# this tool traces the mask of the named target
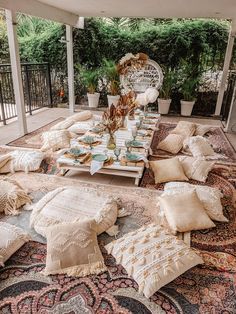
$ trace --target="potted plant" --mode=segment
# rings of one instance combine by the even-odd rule
[[[108,102],[108,106],[110,107],[112,103],[116,108],[116,106],[120,97],[119,93],[120,89],[120,84],[119,75],[116,64],[113,61],[104,59],[103,62],[103,72],[106,82],[106,86]]]
[[[99,71],[95,69],[86,69],[82,68],[84,69],[80,69],[80,74],[82,78],[84,84],[87,90],[87,94],[89,107],[96,108],[98,107],[100,93],[96,92],[98,84],[99,76]]]
[[[158,112],[161,114],[168,114],[170,106],[172,100],[171,97],[172,89],[175,83],[175,79],[176,77],[175,72],[171,72],[168,68],[165,72],[162,88],[161,88],[158,100]]]

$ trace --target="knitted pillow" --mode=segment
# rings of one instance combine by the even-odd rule
[[[96,225],[95,221],[91,220],[80,222],[59,224],[48,228],[46,233],[47,241],[47,248],[46,267],[44,271],[45,275],[65,273],[70,276],[74,276],[83,277],[92,274],[98,274],[107,270],[106,266],[105,266],[103,257],[99,248],[97,240]]]
[[[105,246],[109,254],[111,254],[115,257],[116,261],[122,265],[130,276],[132,276],[139,286],[139,292],[142,292],[148,298],[151,296],[162,287],[170,282],[195,265],[203,263],[203,260],[181,240],[178,240],[175,236],[167,234],[166,231],[159,226],[154,224],[150,224],[139,229],[133,232],[128,233],[121,238],[112,242]]]
[[[30,220],[31,227],[33,227],[37,232],[43,236],[46,236],[46,231],[47,227],[61,223],[66,222],[66,223],[79,221],[90,218],[94,218],[97,223],[97,233],[100,234],[111,228],[116,223],[118,212],[118,206],[116,201],[108,197],[101,195],[97,192],[93,193],[71,187],[60,187],[48,193],[37,203],[32,206],[33,209]]]
[[[180,121],[176,124],[178,125],[169,133],[174,134],[178,134],[183,136],[184,137],[189,137],[193,135],[196,129],[196,125],[193,123],[186,121]]]
[[[190,137],[184,141],[184,149],[189,149],[189,150],[194,157],[211,156],[215,154],[214,151],[209,142],[207,139],[201,136],[193,136],[195,137]]]
[[[0,222],[0,265],[4,267],[4,262],[8,260],[12,254],[13,254],[23,245],[30,240],[30,236],[26,233],[22,229],[10,224],[4,222]]]
[[[8,178],[7,178],[0,180],[0,212],[4,213],[7,215],[15,215],[19,214],[18,208],[19,210],[19,208],[27,203],[30,203],[31,201],[30,197],[27,194],[17,182]]]
[[[41,147],[41,151],[45,151],[50,150],[55,151],[63,148],[67,148],[70,147],[70,142],[71,136],[69,131],[65,130],[51,130],[53,131],[48,131],[43,133],[42,136],[43,146]]]
[[[172,154],[176,154],[182,149],[183,145],[184,138],[182,135],[176,134],[169,134],[165,139],[158,144],[157,148],[161,150],[169,152]]]

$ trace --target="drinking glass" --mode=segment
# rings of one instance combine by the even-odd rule
[[[121,148],[117,147],[114,149],[114,155],[116,156],[116,160],[118,163],[119,159],[119,156],[121,152]]]
[[[125,143],[125,145],[127,149],[127,153],[131,152],[130,151],[130,147],[131,145],[130,140],[126,140]]]
[[[132,133],[133,139],[135,142],[135,140],[137,136],[137,129],[135,125],[134,127],[132,127],[131,131]]]

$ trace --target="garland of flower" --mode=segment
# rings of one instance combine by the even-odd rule
[[[129,69],[133,69],[137,70],[143,68],[149,58],[146,54],[142,53],[137,53],[139,54],[133,55],[132,53],[128,53],[123,57],[122,57],[117,66],[117,70],[120,75],[122,75],[126,74],[129,70]]]

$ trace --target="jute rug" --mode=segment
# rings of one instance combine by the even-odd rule
[[[42,127],[35,130],[36,131],[31,132],[26,135],[19,138],[7,144],[9,146],[20,147],[27,148],[40,149],[42,145],[41,138],[41,134],[46,131],[47,131],[54,125],[63,120],[65,119],[61,117],[47,124]]]
[[[208,180],[207,185],[220,187],[225,195],[223,202],[225,214],[231,223],[226,224],[218,223],[215,229],[192,233],[191,241],[193,247],[199,249],[205,264],[191,269],[161,289],[148,300],[138,293],[138,287],[135,281],[127,275],[123,267],[117,265],[111,255],[107,255],[103,245],[112,239],[106,235],[99,236],[99,242],[109,271],[101,275],[82,278],[69,277],[62,275],[44,277],[40,272],[45,267],[46,247],[44,243],[31,241],[22,247],[7,263],[6,267],[0,270],[0,313],[101,313],[131,313],[136,314],[165,313],[188,314],[203,313],[235,313],[236,307],[235,282],[236,266],[235,246],[236,240],[236,217],[233,205],[233,198],[234,188],[232,182],[227,179],[230,171],[227,167],[215,169]],[[158,190],[162,188],[154,186],[150,183],[143,181],[142,186],[148,187],[152,189],[118,187],[81,183],[77,180],[33,173],[28,175],[18,173],[11,176],[20,182],[37,199],[39,193],[44,193],[59,186],[70,185],[80,185],[86,188],[98,189],[103,193],[116,193],[124,202],[131,212],[131,217],[117,220],[121,230],[121,235],[153,220],[153,201]],[[122,219],[131,219],[129,222]]]

